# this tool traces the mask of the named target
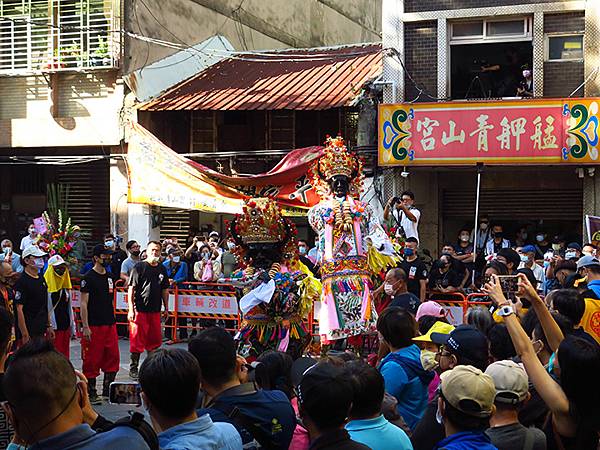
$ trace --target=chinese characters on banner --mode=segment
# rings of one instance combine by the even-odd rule
[[[128,202],[224,213],[240,213],[243,199],[247,197],[265,196],[273,198],[284,208],[286,215],[304,215],[306,209],[318,203],[319,197],[312,187],[306,174],[310,165],[322,154],[323,148],[319,146],[291,150],[271,171],[263,174],[248,176],[227,176],[191,160],[172,150],[139,124],[131,123],[128,129],[128,144],[127,165],[129,174]]]
[[[497,102],[453,102],[391,105],[385,104],[379,106],[378,132],[379,136],[379,166],[405,165],[450,165],[527,163],[532,164],[553,164],[566,163],[589,164],[598,162],[598,112],[600,99],[586,98],[582,99],[549,99]]]

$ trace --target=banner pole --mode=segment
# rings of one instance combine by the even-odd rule
[[[478,162],[477,167],[477,178],[476,201],[475,214],[474,231],[475,229],[474,238],[474,245],[473,260],[474,266],[476,261],[477,253],[478,236],[479,230],[478,223],[480,200],[481,174],[483,170],[483,164]],[[472,285],[475,281],[475,267],[472,273]]]

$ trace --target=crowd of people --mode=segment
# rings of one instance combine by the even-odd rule
[[[145,245],[129,240],[122,251],[111,233],[91,249],[90,261],[74,267],[57,255],[49,257],[35,245],[35,228],[23,240],[19,255],[8,240],[2,242],[4,260],[0,261],[0,289],[5,307],[0,309],[0,400],[4,402],[0,418],[0,448],[75,449],[117,448],[204,449],[458,449],[598,450],[600,393],[592,385],[600,367],[600,265],[594,244],[567,243],[539,232],[531,244],[523,227],[512,242],[504,237],[502,227],[483,218],[477,231],[461,229],[456,244],[446,244],[431,269],[420,256],[418,234],[419,211],[414,206],[414,194],[405,192],[386,206],[388,231],[402,243],[403,261],[374,281],[378,348],[371,354],[324,346],[320,354],[311,351],[295,360],[286,351],[266,350],[253,361],[244,359],[232,334],[214,322],[193,330],[186,349],[163,347],[163,325],[168,323],[168,298],[170,287],[233,280],[240,268],[233,241],[213,232],[205,237],[193,232],[183,246],[174,237]],[[111,290],[120,283],[128,287],[129,378],[138,381],[145,415],[133,414],[113,423],[93,410],[108,394],[120,368],[119,334]],[[470,307],[464,319],[449,316],[443,302],[445,293],[480,291],[479,305]],[[320,276],[316,249],[305,239],[297,242],[300,259],[315,276]],[[70,340],[80,335],[83,365],[80,373],[69,361]],[[72,278],[80,277],[80,313],[75,318],[71,301]],[[514,284],[504,282],[509,274]]]

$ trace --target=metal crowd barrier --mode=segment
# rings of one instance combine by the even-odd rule
[[[203,326],[188,325],[188,320],[209,321],[224,320],[227,330],[235,332],[239,329],[241,322],[236,291],[234,285],[215,283],[184,282],[179,286],[175,285],[169,289],[168,314],[167,320],[162,325],[169,330],[172,342],[177,342],[178,333],[182,329],[201,329]],[[127,318],[128,309],[127,288],[123,286],[122,280],[118,280],[113,288],[113,304],[116,321],[116,325],[129,325]],[[80,307],[81,292],[79,284],[73,280],[73,287],[71,293],[72,306],[76,317],[78,336],[81,330]],[[185,319],[185,324],[180,324],[180,319]]]

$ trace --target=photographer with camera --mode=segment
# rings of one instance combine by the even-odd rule
[[[410,191],[404,191],[400,197],[392,197],[385,206],[383,217],[390,235],[405,239],[412,237],[419,239],[418,232],[418,225],[421,213],[418,209],[414,207],[414,194]]]

